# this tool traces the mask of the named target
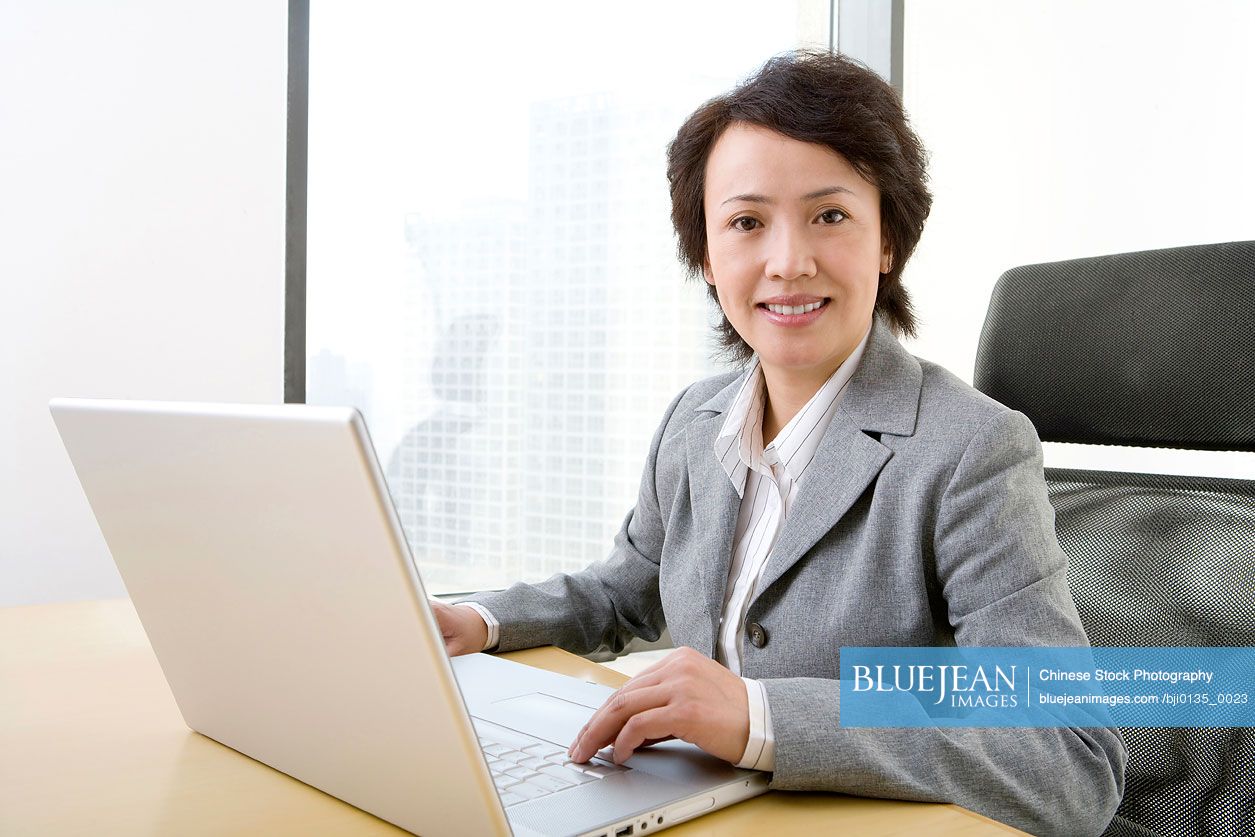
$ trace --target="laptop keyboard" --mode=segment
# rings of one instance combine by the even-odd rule
[[[585,764],[574,763],[567,756],[566,749],[546,741],[475,718],[474,724],[503,805],[509,806],[593,782],[631,769],[616,765],[601,755],[610,755],[606,749]]]

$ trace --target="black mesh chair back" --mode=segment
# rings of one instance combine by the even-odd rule
[[[1255,241],[1134,253],[1020,267],[1003,274],[995,288],[978,349],[974,383],[982,391],[1029,416],[1044,441],[1255,451]],[[1069,556],[1068,578],[1086,631],[1095,646],[1255,646],[1255,481],[1046,468],[1060,543]],[[1129,756],[1124,797],[1107,836],[1172,837],[1255,834],[1255,728],[1123,728]]]

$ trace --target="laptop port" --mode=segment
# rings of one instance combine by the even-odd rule
[[[630,824],[615,830],[615,837],[625,837],[634,833],[635,825]]]

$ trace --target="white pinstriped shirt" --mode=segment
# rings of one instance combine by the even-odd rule
[[[741,668],[741,643],[745,635],[745,614],[810,463],[837,408],[845,388],[859,364],[870,333],[870,328],[853,352],[767,446],[763,446],[762,427],[766,401],[765,379],[756,357],[734,399],[714,444],[716,454],[741,499],[714,658],[739,676]],[[774,739],[765,687],[756,681],[744,677],[749,702],[750,728],[746,750],[737,766],[769,771],[774,770]]]
[[[766,401],[765,380],[756,356],[735,397],[715,443],[715,453],[742,500],[732,547],[733,552],[714,658],[739,677],[745,613],[810,462],[840,402],[841,395],[861,360],[870,332],[870,327],[860,344],[770,444],[763,446],[762,422]],[[770,771],[774,769],[774,739],[766,691],[758,681],[742,677],[747,691],[750,736],[738,767]],[[489,627],[485,651],[497,646],[500,624],[488,610],[478,603],[462,602],[479,613]]]

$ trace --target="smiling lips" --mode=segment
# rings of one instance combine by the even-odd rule
[[[818,318],[830,302],[829,298],[803,297],[779,297],[758,304],[758,309],[772,322],[780,325],[793,326],[806,325]]]

